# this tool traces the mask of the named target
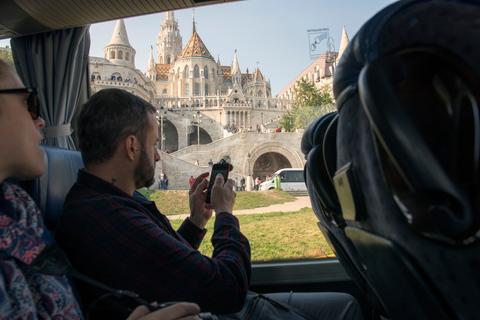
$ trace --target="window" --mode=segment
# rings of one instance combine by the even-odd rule
[[[123,59],[123,53],[124,52],[120,51],[118,53],[118,59]]]
[[[207,96],[208,96],[208,85],[205,85],[205,91],[204,95]]]
[[[303,171],[287,171],[286,173],[286,177],[284,182],[304,182],[304,180]]]
[[[125,60],[127,60],[128,61],[130,57],[130,56],[129,52],[126,52],[125,55]]]
[[[208,69],[205,65],[204,70],[204,78],[207,79],[208,79]]]
[[[212,69],[212,79],[215,79],[215,69]]]
[[[189,86],[187,83],[185,91],[185,96],[187,96],[188,98],[189,94]]]
[[[115,51],[111,50],[113,51],[110,51],[110,59],[115,59]]]
[[[196,65],[194,68],[194,78],[199,78],[199,67]]]
[[[188,80],[189,76],[189,69],[187,65],[185,68],[185,78],[187,78]]]
[[[162,94],[167,94],[167,89],[163,89]]]
[[[171,62],[171,57],[169,56],[167,56],[167,64],[170,64]]]
[[[195,84],[195,96],[198,96],[199,94],[199,85],[197,84]]]

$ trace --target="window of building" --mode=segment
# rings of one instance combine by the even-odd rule
[[[212,79],[215,79],[215,69],[212,69]]]
[[[185,91],[185,96],[187,96],[188,98],[189,94],[189,86],[187,83]]]
[[[204,78],[207,79],[208,79],[208,69],[205,65],[204,70]]]
[[[111,50],[113,51],[110,51],[110,59],[115,59],[115,51]]]
[[[198,96],[199,94],[199,85],[197,84],[195,84],[195,96]]]
[[[118,59],[123,59],[123,52],[120,50],[118,53]]]
[[[199,67],[196,65],[194,68],[194,78],[199,78]]]
[[[205,85],[205,96],[208,96],[208,85]]]
[[[169,56],[167,56],[167,64],[170,64],[171,62],[171,57]]]
[[[167,94],[167,89],[163,89],[162,94]]]
[[[185,68],[185,78],[189,78],[189,69],[187,65]]]
[[[129,52],[126,52],[125,55],[125,60],[127,60],[128,61],[130,57],[130,56]]]

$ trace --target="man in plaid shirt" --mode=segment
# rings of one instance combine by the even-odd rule
[[[83,108],[79,118],[79,137],[85,169],[79,171],[77,181],[67,196],[63,214],[56,231],[56,238],[78,270],[112,287],[132,290],[148,301],[190,301],[198,303],[203,310],[219,314],[230,313],[240,310],[244,303],[251,275],[250,248],[247,238],[240,232],[238,220],[232,214],[235,197],[231,178],[224,184],[223,177],[218,174],[213,188],[211,205],[205,203],[209,172],[200,175],[191,186],[189,194],[191,214],[177,231],[173,230],[167,218],[159,212],[154,203],[146,199],[136,190],[154,183],[155,162],[161,159],[155,147],[158,140],[157,122],[155,116],[155,109],[145,101],[123,90],[110,89],[97,92]],[[204,227],[212,215],[215,210],[215,224],[212,239],[214,250],[211,258],[203,255],[197,250],[207,231]]]

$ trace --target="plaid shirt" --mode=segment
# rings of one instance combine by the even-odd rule
[[[68,194],[63,213],[56,230],[56,238],[78,270],[114,288],[132,290],[148,301],[188,301],[198,303],[202,310],[218,314],[234,312],[242,308],[248,289],[251,274],[250,247],[247,238],[240,232],[237,218],[226,212],[217,214],[212,239],[214,249],[212,258],[203,255],[197,250],[207,230],[202,230],[194,225],[187,217],[177,232],[173,230],[167,218],[159,212],[154,203],[147,200],[136,191],[133,197],[109,183],[80,169],[77,181]]]

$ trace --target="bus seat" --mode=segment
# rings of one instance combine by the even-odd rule
[[[478,61],[480,33],[480,1],[404,0],[388,6],[366,23],[349,44],[338,64],[333,86],[338,112],[325,115],[313,121],[302,137],[302,152],[306,155],[305,176],[314,211],[319,220],[319,224],[340,261],[352,278],[364,291],[380,315],[394,319],[476,319],[480,313],[480,274],[478,270],[480,251],[480,109],[480,65]]]
[[[62,211],[65,198],[71,187],[77,179],[78,170],[83,167],[83,163],[80,151],[71,150],[55,147],[42,145],[40,146],[44,153],[44,160],[46,168],[45,174],[41,177],[32,181],[29,192],[42,213],[46,227],[52,231],[54,230],[60,215]]]

